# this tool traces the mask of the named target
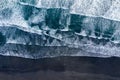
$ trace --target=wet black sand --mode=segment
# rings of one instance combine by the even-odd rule
[[[29,59],[14,57],[10,57],[0,56],[0,80],[120,80],[120,58],[114,58],[116,57],[110,58],[104,58],[86,57],[65,57],[47,58],[43,58],[35,60],[36,59]]]

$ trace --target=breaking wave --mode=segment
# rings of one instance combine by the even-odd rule
[[[0,54],[2,55],[11,56],[15,56],[29,58],[41,58],[41,54],[43,57],[58,56],[89,56],[87,55],[94,56],[102,56],[120,56],[120,25],[120,13],[119,15],[120,0],[108,0],[110,1],[104,0],[53,0],[2,0],[0,3],[0,39]],[[34,49],[39,52],[31,52],[26,48],[27,46],[29,49],[29,46],[36,46],[40,48],[42,48],[39,46],[45,47],[49,46],[50,47],[59,47],[61,48],[56,52],[51,52],[49,53],[47,52],[43,54],[38,51],[36,47]],[[24,48],[25,53],[19,51],[22,51],[22,47],[18,48],[14,51],[14,48],[12,45],[22,45],[26,46]],[[63,50],[61,47],[67,47],[69,48],[65,48],[67,52],[63,52]],[[68,51],[72,48],[74,49],[72,53]],[[52,53],[57,53],[54,55],[50,53]],[[36,53],[33,56],[32,53]],[[13,47],[13,48],[10,48],[10,46]],[[18,54],[16,51],[18,50]]]

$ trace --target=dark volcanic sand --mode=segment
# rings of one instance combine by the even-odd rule
[[[47,58],[34,60],[30,59],[19,58],[15,57],[8,57],[0,56],[0,80],[120,80],[120,58],[104,58],[86,57],[65,57]]]

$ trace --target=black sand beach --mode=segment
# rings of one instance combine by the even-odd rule
[[[0,56],[0,80],[120,80],[120,58],[110,57],[112,58],[105,58],[87,57],[61,57],[49,58],[33,59],[29,59],[14,57],[10,57]]]

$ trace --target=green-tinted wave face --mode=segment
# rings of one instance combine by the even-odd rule
[[[33,9],[35,9],[31,6],[23,6],[23,16],[25,20],[28,20],[33,13]]]
[[[71,21],[69,27],[72,31],[74,31],[78,33],[80,33],[83,28],[84,28],[82,24],[83,24],[83,20],[85,19],[85,16],[73,15],[71,15]]]
[[[48,9],[47,12],[45,22],[46,20],[46,25],[50,27],[50,28],[57,29],[65,29],[63,28],[68,25],[66,25],[67,20],[67,16],[64,14],[68,11],[66,11],[62,9]]]
[[[104,33],[103,37],[110,38],[114,39],[112,37],[112,36],[115,32],[115,27],[110,27],[104,31]]]
[[[6,39],[4,35],[0,32],[0,45],[2,45],[6,43]]]

